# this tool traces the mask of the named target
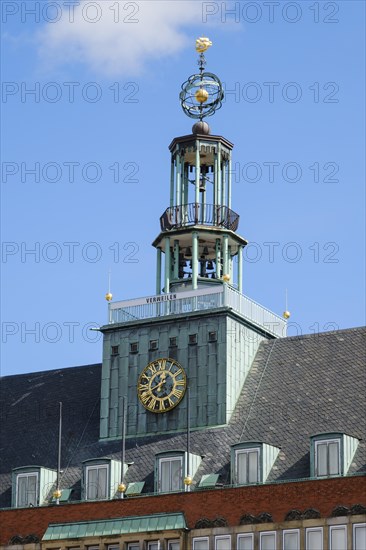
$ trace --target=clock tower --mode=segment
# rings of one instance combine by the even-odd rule
[[[101,400],[100,439],[121,438],[124,402],[126,406],[126,436],[144,436],[185,430],[187,425],[188,387],[191,429],[197,429],[228,424],[260,342],[265,339],[286,336],[286,321],[246,297],[242,287],[243,251],[248,241],[238,234],[239,216],[232,208],[232,143],[222,136],[212,134],[209,125],[204,120],[222,106],[223,94],[221,82],[216,75],[205,70],[206,62],[204,54],[211,44],[207,38],[199,38],[195,46],[199,54],[199,73],[193,75],[183,84],[180,99],[184,112],[196,121],[190,134],[174,138],[169,147],[171,153],[169,205],[160,217],[160,232],[152,244],[157,250],[156,295],[109,304],[109,323],[100,329],[104,336]]]

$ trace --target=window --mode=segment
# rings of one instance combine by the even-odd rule
[[[140,544],[138,543],[128,543],[127,548],[127,550],[140,550]]]
[[[16,481],[16,506],[21,507],[38,506],[38,472],[32,472],[30,473],[18,474]]]
[[[362,550],[366,549],[366,523],[362,524],[354,524],[353,529],[353,546],[354,550]]]
[[[237,550],[253,550],[254,546],[253,538],[254,538],[253,534],[244,534],[242,535],[238,535],[237,544]]]
[[[180,541],[178,540],[171,540],[173,541],[168,541],[168,550],[180,550]]]
[[[109,544],[111,545],[107,545],[107,550],[119,550],[119,545],[117,544]]]
[[[274,532],[261,532],[260,535],[260,550],[276,550],[276,533]]]
[[[138,343],[139,342],[132,342],[134,343],[130,343],[130,353],[138,353],[139,348]]]
[[[114,357],[115,356],[119,354],[119,346],[117,345],[115,345],[111,347],[111,353]]]
[[[160,550],[160,541],[150,541],[152,542],[148,542],[148,550]]]
[[[315,441],[315,475],[320,477],[336,475],[340,475],[340,440],[331,439],[327,440]]]
[[[193,541],[193,550],[209,550],[209,541],[208,537],[202,537],[200,538],[194,538]]]
[[[177,347],[177,337],[170,337],[169,340],[169,347]]]
[[[189,344],[192,345],[197,344],[197,334],[190,334],[189,337]]]
[[[252,449],[242,449],[236,450],[235,457],[235,480],[237,484],[242,484],[259,483],[259,449]]]
[[[347,535],[346,526],[330,526],[330,550],[347,550]]]
[[[159,345],[159,344],[158,340],[150,340],[149,350],[152,351],[157,350]]]
[[[158,484],[159,492],[167,492],[178,491],[182,490],[182,482],[183,460],[181,456],[180,457],[176,457],[160,458],[158,467],[159,471],[159,475]]]
[[[217,333],[216,331],[212,331],[208,333],[208,341],[211,342],[216,342],[217,340]]]
[[[306,550],[323,550],[323,529],[321,528],[310,528],[306,529]]]
[[[231,550],[231,536],[216,536],[215,539],[215,550]]]
[[[108,465],[97,465],[93,466],[86,466],[86,500],[93,500],[104,499],[108,498]]]
[[[285,530],[283,533],[283,550],[300,550],[300,540],[299,530]]]

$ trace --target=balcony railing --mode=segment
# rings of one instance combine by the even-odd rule
[[[162,317],[175,314],[182,314],[226,307],[230,308],[258,328],[275,337],[286,337],[286,321],[282,318],[242,294],[228,285],[216,285],[212,287],[207,287],[192,291],[186,291],[113,303],[109,304],[109,324],[125,323]]]
[[[161,230],[166,231],[194,225],[202,225],[219,227],[235,231],[238,229],[239,221],[239,215],[226,206],[217,206],[210,204],[190,203],[185,205],[169,207],[160,218]]]

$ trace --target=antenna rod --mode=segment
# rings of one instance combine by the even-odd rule
[[[62,402],[59,402],[59,422],[58,443],[58,455],[57,476],[57,481],[56,485],[57,485],[56,489],[58,498],[56,498],[56,504],[59,504],[60,492],[60,484],[61,462],[61,451],[62,429]]]
[[[187,478],[190,478],[190,389],[188,385],[187,390]],[[190,486],[188,484],[188,491],[190,490]]]
[[[122,439],[121,460],[122,464],[121,475],[121,485],[124,485],[124,474],[125,454],[125,448],[126,428],[126,424],[125,403],[125,397],[122,397]],[[121,492],[121,498],[124,498],[124,492]]]

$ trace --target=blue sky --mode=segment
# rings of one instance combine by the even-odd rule
[[[364,99],[365,4],[361,1],[317,2],[154,2],[80,2],[2,1],[2,375],[15,374],[101,362],[102,350],[100,334],[87,329],[107,322],[107,306],[104,298],[111,269],[111,289],[116,301],[155,293],[155,250],[150,244],[159,232],[159,218],[168,205],[170,162],[168,146],[174,137],[190,133],[192,122],[181,110],[178,99],[181,83],[197,70],[196,37],[208,35],[215,45],[207,54],[207,70],[217,73],[225,85],[226,99],[221,110],[209,121],[213,132],[234,142],[234,170],[233,209],[241,215],[239,233],[250,241],[244,259],[244,294],[282,315],[287,287],[289,308],[292,314],[289,334],[305,334],[364,325],[365,135]]]

